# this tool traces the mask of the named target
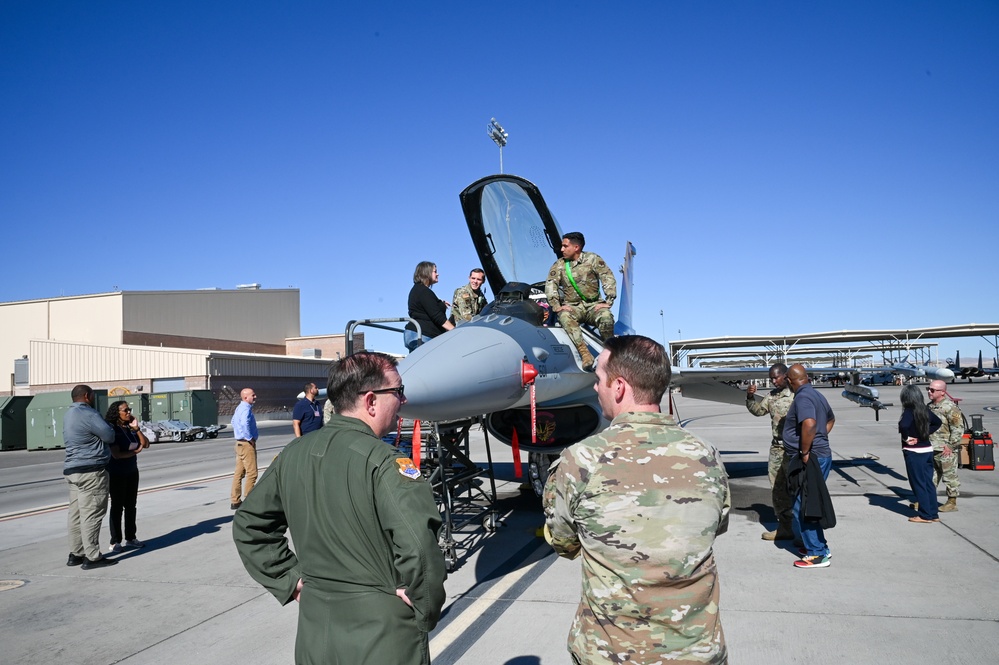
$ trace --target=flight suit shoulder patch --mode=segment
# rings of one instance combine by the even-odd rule
[[[399,473],[404,476],[414,480],[420,478],[421,474],[411,459],[407,458],[400,458],[395,460],[399,468]]]

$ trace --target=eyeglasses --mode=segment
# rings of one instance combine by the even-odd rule
[[[927,388],[927,392],[931,393],[936,392],[944,392],[944,390],[937,389]]]
[[[371,390],[359,392],[356,394],[363,395],[369,392],[377,394],[382,394],[395,393],[397,397],[402,398],[404,397],[404,392],[405,388],[404,385],[399,385],[401,386],[395,387]]]
[[[120,412],[124,412],[131,413],[133,409],[126,407],[124,408],[119,409]]]

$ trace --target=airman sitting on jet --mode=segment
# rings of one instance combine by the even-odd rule
[[[617,294],[616,280],[611,270],[598,254],[583,251],[585,240],[582,233],[572,232],[563,234],[561,248],[563,259],[557,260],[550,270],[546,283],[545,292],[551,310],[557,314],[559,321],[579,352],[584,369],[593,370],[593,357],[583,339],[579,324],[586,323],[597,327],[601,337],[605,341],[614,336],[614,319],[611,308]],[[602,285],[604,297],[599,294]]]

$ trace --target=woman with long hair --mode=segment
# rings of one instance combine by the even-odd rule
[[[420,336],[418,340],[415,327],[412,323],[407,323],[404,338],[405,346],[411,351],[421,344],[455,327],[447,318],[447,308],[450,304],[438,298],[431,289],[432,285],[438,282],[438,274],[436,265],[428,261],[419,262],[414,270],[413,283],[408,300],[408,316],[420,324]]]
[[[127,402],[119,400],[110,404],[104,419],[115,429],[115,441],[110,445],[112,457],[108,465],[110,505],[109,520],[112,552],[122,552],[124,547],[137,548],[145,546],[136,536],[136,509],[139,478],[136,455],[149,446],[149,442],[139,428],[139,422],[134,416]],[[122,520],[124,516],[124,535],[122,531]]]
[[[920,389],[912,385],[906,385],[901,391],[900,400],[904,409],[899,422],[899,429],[908,479],[915,498],[916,515],[909,518],[909,522],[920,523],[939,522],[935,487],[933,483],[933,449],[928,437],[942,425],[940,419],[927,408]]]

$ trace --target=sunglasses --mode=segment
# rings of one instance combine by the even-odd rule
[[[361,395],[365,394],[369,392],[377,394],[383,394],[394,393],[400,398],[404,397],[404,392],[405,388],[403,384],[397,387],[378,389],[360,392],[357,394]]]

